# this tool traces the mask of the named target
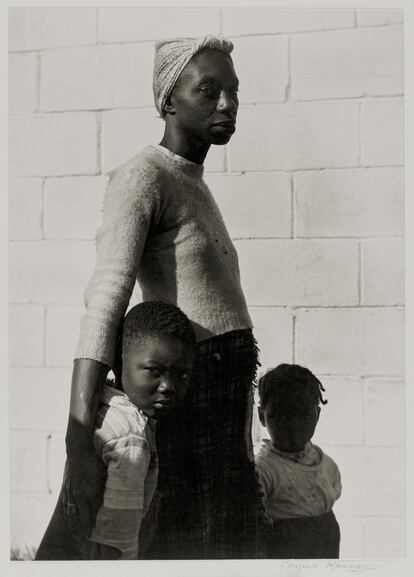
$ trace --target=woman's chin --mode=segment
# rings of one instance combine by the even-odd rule
[[[233,135],[234,131],[226,130],[222,130],[220,131],[216,130],[212,130],[211,133],[211,143],[215,145],[224,145],[228,143]]]

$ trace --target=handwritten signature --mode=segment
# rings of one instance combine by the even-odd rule
[[[277,573],[277,577],[297,577],[308,572],[316,575],[316,570],[325,569],[324,575],[325,574],[337,572],[352,573],[362,573],[368,571],[373,570],[375,566],[362,562],[329,560],[325,562],[320,560],[308,561],[286,560],[281,565]]]

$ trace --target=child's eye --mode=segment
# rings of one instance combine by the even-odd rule
[[[158,378],[161,376],[161,372],[160,369],[152,367],[147,367],[146,366],[145,371],[150,374],[151,377]]]

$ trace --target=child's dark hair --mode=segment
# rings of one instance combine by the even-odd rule
[[[328,401],[323,399],[322,394],[325,390],[322,384],[310,370],[304,367],[294,364],[281,364],[270,370],[260,378],[258,386],[261,407],[264,408],[270,396],[274,397],[286,393],[290,394],[298,393],[302,395],[308,395],[318,406],[320,402],[325,405]]]
[[[131,342],[153,336],[162,336],[176,338],[186,343],[192,347],[195,347],[196,339],[192,325],[187,316],[176,306],[168,303],[157,301],[146,301],[132,307],[125,316],[119,327],[116,341],[114,365],[113,370],[117,381],[120,382],[122,370],[122,350],[125,350]]]

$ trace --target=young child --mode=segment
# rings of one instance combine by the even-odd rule
[[[332,507],[341,494],[341,477],[336,463],[318,447],[311,442],[320,415],[320,403],[326,404],[322,397],[323,386],[311,371],[298,365],[282,364],[267,372],[259,381],[260,405],[258,409],[260,421],[268,430],[271,440],[265,440],[256,458],[256,465],[261,483],[266,514],[269,521],[268,558],[339,558],[340,531]]]
[[[132,308],[125,317],[122,329],[122,338],[114,365],[115,382],[108,381],[104,386],[94,434],[94,446],[105,467],[106,473],[102,504],[97,513],[90,539],[76,515],[76,506],[64,481],[57,508],[60,521],[52,520],[37,553],[36,560],[55,559],[137,559],[142,552],[142,540],[148,540],[152,522],[144,530],[142,521],[148,521],[157,485],[158,463],[155,445],[155,427],[157,420],[163,417],[183,399],[187,389],[194,360],[195,348],[195,337],[191,323],[181,310],[172,305],[159,302],[144,302]]]

